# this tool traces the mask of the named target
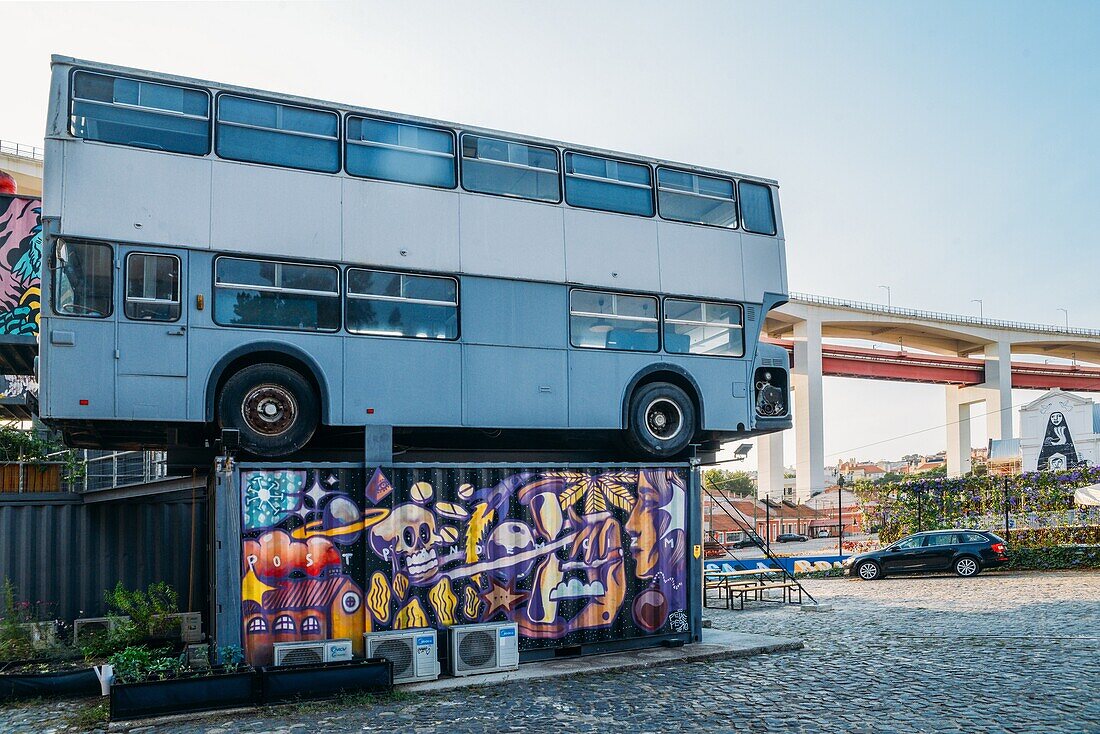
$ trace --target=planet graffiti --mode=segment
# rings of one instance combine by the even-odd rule
[[[344,524],[333,526],[328,517],[324,519],[312,521],[291,531],[291,535],[296,539],[301,539],[314,536],[322,536],[334,538],[340,538],[342,543],[344,537],[353,535],[373,526],[382,520],[389,514],[389,510],[381,508],[366,509],[359,518],[358,511],[352,516],[352,520]]]
[[[532,529],[526,524],[521,522],[507,521],[493,529],[486,542],[486,554],[489,560],[506,562],[509,557],[522,552],[534,549],[536,546]],[[526,577],[537,559],[533,558],[519,564],[502,566],[493,570],[493,575],[504,581]]]
[[[644,591],[635,598],[632,607],[632,616],[638,626],[650,633],[655,632],[663,626],[667,618],[668,612],[668,603],[663,592],[652,588]]]

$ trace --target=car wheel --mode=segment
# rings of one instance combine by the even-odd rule
[[[239,429],[241,447],[248,452],[265,457],[281,457],[301,449],[313,435],[319,423],[319,401],[315,391],[307,379],[295,370],[277,364],[259,364],[246,367],[229,378],[221,392],[218,404],[219,425],[223,428]]]
[[[628,413],[629,422],[626,434],[627,443],[634,452],[646,458],[668,459],[680,453],[688,446],[696,431],[696,411],[693,403],[683,389],[669,383],[655,382],[643,386],[636,391],[630,401]]]
[[[856,570],[860,578],[867,581],[878,580],[881,576],[881,570],[880,565],[872,561],[865,561],[860,564]]]
[[[981,569],[979,562],[974,558],[969,556],[965,556],[956,560],[954,564],[955,573],[961,577],[969,577],[977,575]]]

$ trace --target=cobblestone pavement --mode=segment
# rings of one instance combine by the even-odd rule
[[[1061,732],[1098,734],[1100,723],[1100,572],[1031,574],[986,574],[967,580],[947,576],[884,580],[871,583],[847,579],[811,580],[806,588],[834,611],[808,614],[795,608],[760,604],[741,612],[707,610],[715,627],[803,638],[807,647],[802,651],[617,674],[590,675],[529,685],[515,684],[420,696],[406,694],[368,706],[325,703],[267,709],[235,720],[223,718],[156,728],[157,733],[200,734],[373,731],[458,733],[487,731],[568,732],[615,730],[637,732],[697,731],[873,733],[904,732]],[[39,732],[64,724],[64,706],[50,705],[0,713],[0,731]]]

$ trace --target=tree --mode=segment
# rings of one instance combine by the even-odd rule
[[[707,490],[742,496],[754,496],[756,492],[756,482],[749,473],[742,471],[732,471],[720,469],[709,469],[704,471],[702,479],[703,487]]]

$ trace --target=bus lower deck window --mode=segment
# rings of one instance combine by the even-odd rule
[[[715,356],[743,356],[744,351],[741,309],[739,305],[666,298],[664,302],[664,339],[665,351],[672,353],[700,354]]]
[[[452,278],[429,276],[354,268],[347,270],[347,296],[346,309],[347,331],[358,334],[448,340],[458,339],[458,282]]]
[[[176,321],[181,316],[180,282],[180,260],[177,256],[146,253],[129,253],[126,259],[126,280],[124,306],[125,317],[132,320],[162,321],[169,322]]]
[[[219,257],[215,264],[214,321],[220,325],[277,328],[306,331],[337,331],[340,325],[339,271],[335,267],[224,257]]]
[[[657,299],[653,297],[628,295],[616,293],[575,289],[570,292],[570,342],[577,347],[654,352],[658,351],[659,347]]]
[[[113,252],[110,245],[100,243],[60,241],[57,246],[54,288],[54,311],[62,315],[96,318],[105,318],[111,315],[113,300]]]

